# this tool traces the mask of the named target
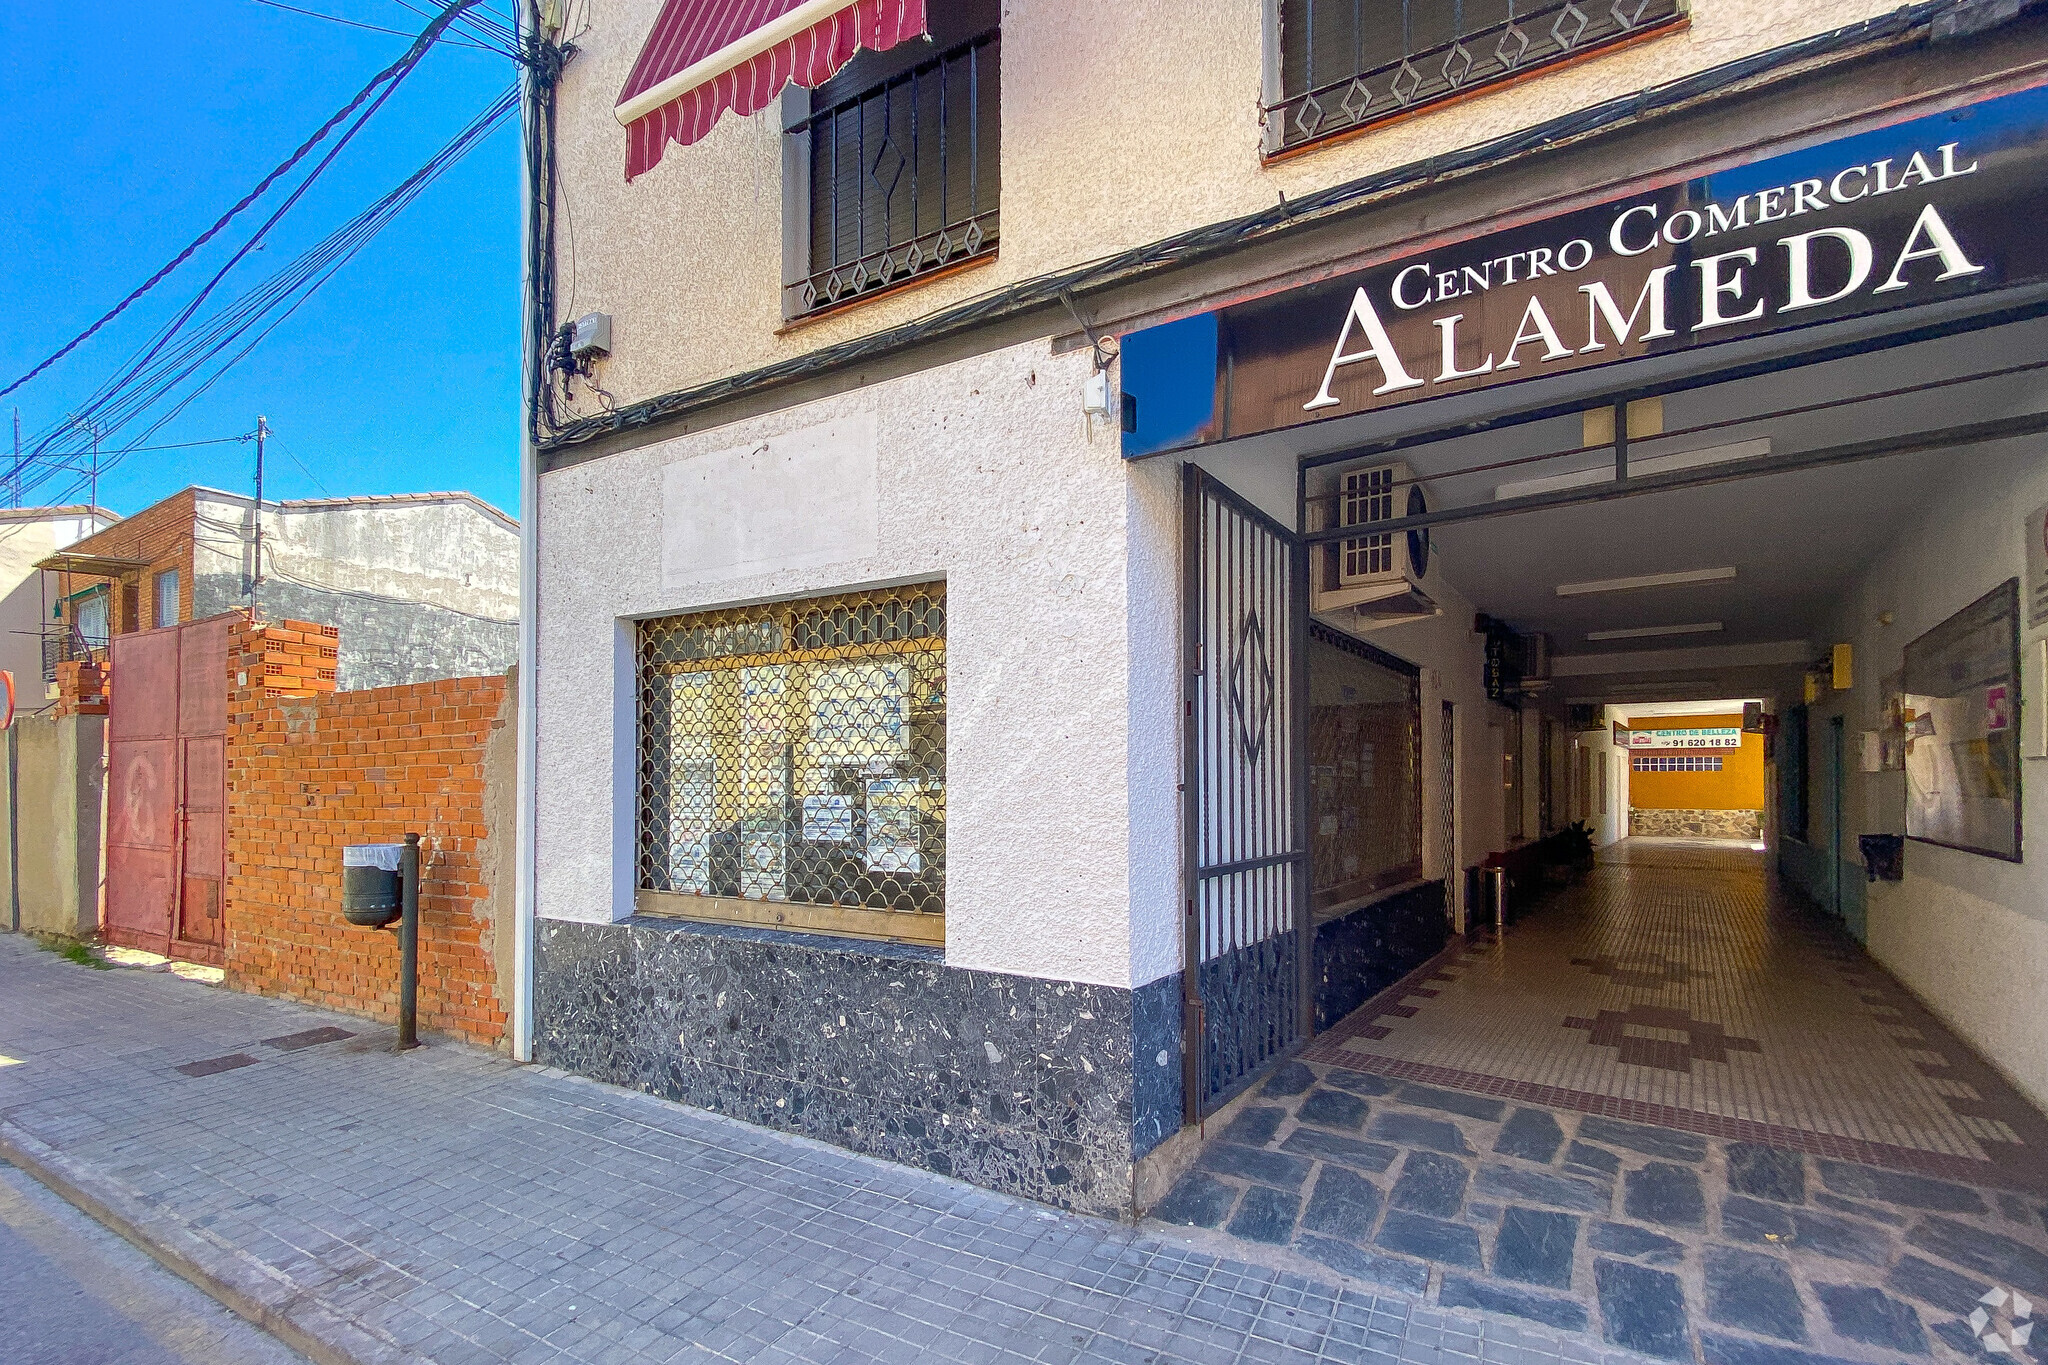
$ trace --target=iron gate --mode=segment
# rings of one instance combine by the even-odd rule
[[[1311,1029],[1306,764],[1306,552],[1293,534],[1190,465],[1184,474],[1184,639],[1187,657],[1184,697],[1184,1066],[1186,1109],[1191,1122],[1207,1117],[1305,1039]]]
[[[109,647],[112,661],[108,732],[107,888],[103,934],[109,942],[219,966],[224,946],[224,894],[228,630],[233,616],[223,615],[185,625],[116,636]]]

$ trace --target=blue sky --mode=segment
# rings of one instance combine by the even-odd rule
[[[345,27],[245,0],[94,0],[55,7],[7,6],[0,17],[0,146],[7,148],[8,194],[0,198],[0,233],[11,249],[2,278],[10,326],[0,330],[0,384],[15,378],[93,320],[206,227],[408,45],[408,39]],[[153,445],[249,432],[261,411],[278,437],[266,466],[266,498],[466,489],[517,514],[519,152],[515,122],[504,126],[434,185],[219,383],[151,439]],[[513,80],[513,64],[503,55],[445,47],[432,52],[272,235],[214,295],[225,299],[270,274],[407,176]],[[0,447],[11,441],[12,407],[19,405],[25,439],[60,421],[192,295],[281,197],[273,189],[203,252],[81,350],[0,402]],[[100,503],[127,514],[194,482],[245,492],[254,471],[250,446],[223,445],[131,455],[100,480]],[[399,0],[290,0],[296,5],[412,33],[426,22]],[[508,0],[485,0],[503,18]]]

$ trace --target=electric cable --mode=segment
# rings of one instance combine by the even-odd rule
[[[89,339],[178,268],[323,141],[332,130],[355,112],[377,88],[410,68],[456,16],[479,0],[454,0],[422,33],[405,55],[374,77],[345,106],[327,119],[308,139],[179,253],[84,330],[24,374],[0,389],[0,397],[17,390]]]
[[[415,40],[407,52],[376,78],[384,87],[262,225],[231,255],[157,339],[141,359],[117,382],[124,383],[162,348],[220,283],[262,240],[305,194],[418,65],[438,37],[464,9],[477,4],[480,0],[454,0]]]
[[[299,307],[429,185],[490,135],[517,107],[517,85],[513,85],[477,115],[422,166],[393,189],[283,269],[226,306],[174,348],[147,364],[123,389],[108,385],[84,408],[44,434],[0,476],[1,483],[21,475],[33,465],[41,468],[21,479],[25,489],[40,486],[74,465],[86,451],[52,449],[68,439],[73,443],[96,424],[102,433],[119,429],[153,407],[255,328],[256,335],[167,411],[157,414],[129,446],[99,452],[102,473],[132,451],[151,448],[140,444],[200,396]]]
[[[412,31],[385,27],[284,3],[280,0],[253,0],[258,4],[290,13],[311,17],[358,29],[377,33],[410,38],[414,36]],[[461,38],[444,39],[445,44],[496,53],[497,49]]]

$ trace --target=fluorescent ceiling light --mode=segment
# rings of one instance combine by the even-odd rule
[[[1772,452],[1770,438],[1757,439],[1675,453],[1640,456],[1630,455],[1629,470],[1631,477],[1659,474],[1767,456]],[[1506,500],[1579,487],[1613,482],[1614,472],[1611,460],[1604,464],[1573,472],[1502,484],[1495,489],[1495,500]]]
[[[1629,628],[1589,632],[1586,637],[1590,641],[1600,641],[1678,635],[1688,635],[1720,632],[1723,628],[1723,622],[1711,622]]]
[[[1563,584],[1557,585],[1556,592],[1560,597],[1621,591],[1653,587],[1733,580],[1737,575],[1737,569],[1732,566],[1682,571]]]

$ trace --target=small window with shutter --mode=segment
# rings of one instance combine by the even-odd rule
[[[793,317],[814,313],[995,252],[999,228],[1000,68],[1000,5],[993,0],[966,0],[929,9],[930,40],[859,54],[828,81],[809,93],[793,86],[786,96],[787,260],[784,312]]]
[[[152,620],[152,626],[161,627],[177,624],[180,618],[180,573],[176,568],[156,574],[154,581],[154,614]]]

